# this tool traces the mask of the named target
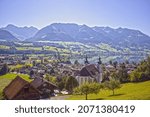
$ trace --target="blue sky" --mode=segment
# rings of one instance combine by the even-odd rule
[[[143,32],[149,35],[150,35],[150,0],[0,0],[0,27],[6,26],[8,24],[14,24],[18,26],[34,26],[38,28],[41,28],[48,25],[52,23],[72,23],[85,24],[89,26],[109,26],[115,28],[121,27],[141,30]]]

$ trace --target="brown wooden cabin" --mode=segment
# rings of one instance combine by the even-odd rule
[[[40,99],[40,95],[37,89],[36,89],[31,85],[30,84],[30,83],[26,81],[19,76],[18,76],[13,80],[12,80],[8,86],[4,88],[3,92],[4,94],[5,99],[12,100],[31,100]]]
[[[39,98],[48,98],[54,93],[54,89],[57,89],[57,86],[54,84],[44,79],[40,78],[35,78],[31,83],[31,85],[35,88],[39,90],[40,94],[41,97]]]

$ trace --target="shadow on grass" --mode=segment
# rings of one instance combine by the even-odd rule
[[[112,95],[107,96],[109,97],[116,96],[126,95],[124,94],[116,94]]]
[[[106,98],[97,98],[95,99],[88,99],[91,100],[104,100]]]

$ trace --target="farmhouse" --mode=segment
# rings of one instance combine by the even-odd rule
[[[13,80],[12,81],[6,88],[5,86],[5,89],[3,91],[5,99],[12,100],[29,100],[40,99],[40,96],[39,91],[32,86],[30,85],[31,84],[20,77],[18,76]]]
[[[42,78],[35,78],[31,83],[32,86],[37,89],[40,93],[40,97],[42,98],[46,98],[50,97],[50,94],[51,96],[54,92],[54,89],[57,89],[57,86],[50,82]]]

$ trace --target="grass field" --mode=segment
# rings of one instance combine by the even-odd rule
[[[2,99],[3,98],[2,93],[4,88],[17,76],[17,74],[16,74],[8,73],[8,74],[0,76],[0,99]],[[20,74],[18,74],[18,75],[24,79],[25,79],[25,80],[30,82],[31,80],[31,78],[30,80],[28,75]]]
[[[32,67],[32,64],[28,64],[22,65],[23,64],[18,64],[16,65],[9,65],[9,67],[11,70],[17,68],[15,69],[19,68],[18,69],[23,67],[24,66],[28,65],[28,66]]]
[[[43,49],[40,47],[16,47],[17,50],[32,50],[39,51]]]
[[[10,47],[9,46],[1,45],[0,44],[0,49],[10,49]]]
[[[121,88],[116,90],[115,89],[115,94],[116,95],[112,96],[112,92],[108,90],[101,90],[99,94],[95,95],[97,94],[92,94],[88,95],[88,99],[91,100],[150,100],[150,81],[145,81],[147,82],[135,83],[129,83],[123,84]],[[68,98],[70,100],[85,100],[85,96],[83,95],[73,95]]]

